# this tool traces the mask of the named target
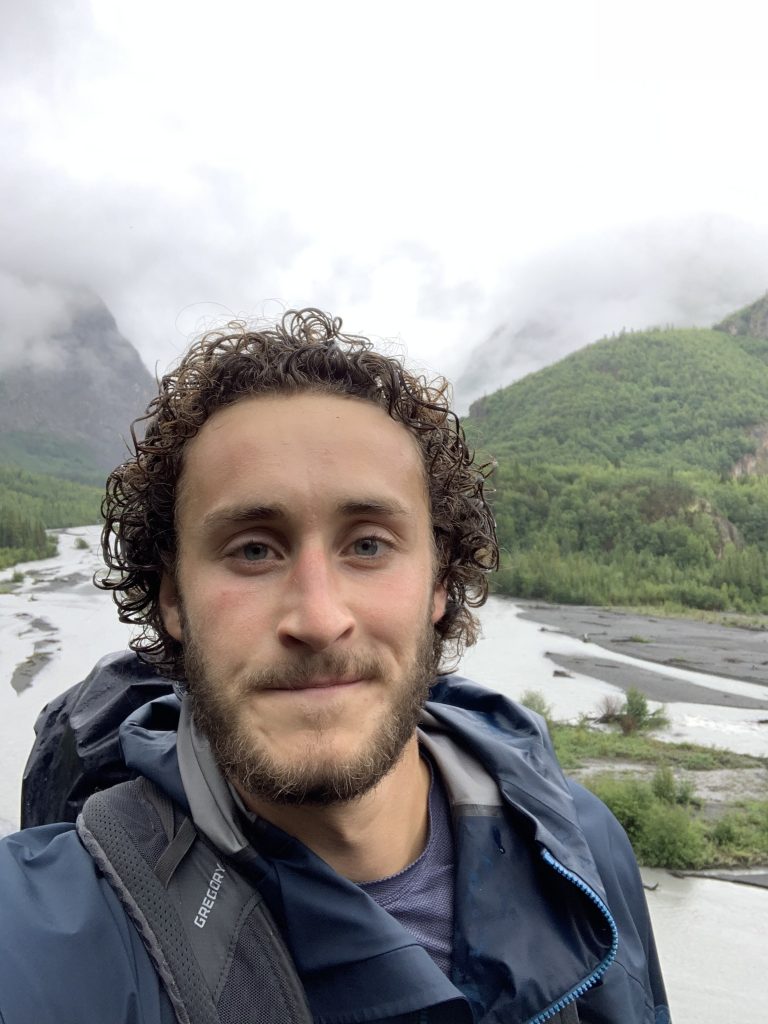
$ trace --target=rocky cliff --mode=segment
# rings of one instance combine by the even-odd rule
[[[124,438],[129,437],[130,423],[143,412],[155,388],[154,381],[134,348],[120,332],[113,317],[102,301],[93,296],[73,311],[69,322],[57,329],[45,343],[46,359],[41,360],[38,353],[15,352],[0,368],[0,462],[12,462],[28,468],[70,478],[98,482],[125,456]],[[0,339],[5,350],[13,351],[14,339]]]

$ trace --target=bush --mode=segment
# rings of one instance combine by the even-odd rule
[[[709,837],[717,851],[719,859],[728,863],[751,864],[764,864],[768,859],[768,802],[747,801],[737,805],[711,827]]]
[[[600,713],[596,721],[606,724],[615,723],[619,725],[623,734],[627,736],[637,731],[666,727],[669,723],[662,707],[650,712],[646,696],[639,689],[629,687],[623,704],[619,704],[619,699],[613,696],[607,696],[602,699],[598,709]]]
[[[89,550],[89,546],[86,540],[81,537],[77,537],[74,545],[75,549],[80,550]]]
[[[654,796],[650,786],[638,779],[624,779],[607,776],[595,776],[585,780],[585,784],[606,804],[622,825],[636,849],[642,833],[644,825],[654,801]]]
[[[702,824],[692,818],[684,808],[656,801],[651,806],[634,846],[638,860],[646,866],[676,869],[699,869],[707,863],[707,845]]]
[[[688,806],[696,803],[693,784],[685,780],[676,780],[674,774],[669,766],[664,765],[657,769],[651,782],[651,787],[654,794],[659,800],[669,805],[679,805]]]
[[[686,808],[659,798],[654,791],[654,785],[635,779],[623,779],[607,776],[594,776],[585,782],[591,790],[604,801],[625,829],[639,861],[646,866],[679,869],[696,869],[706,865],[708,848],[703,825],[692,817]]]

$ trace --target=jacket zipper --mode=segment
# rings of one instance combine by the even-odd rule
[[[615,959],[618,946],[618,933],[614,919],[600,896],[580,878],[563,865],[546,849],[541,850],[544,861],[561,875],[573,884],[593,902],[607,920],[612,934],[612,942],[610,950],[604,959],[582,982],[544,1010],[529,1020],[526,1024],[544,1024],[555,1016],[568,1005],[580,997],[600,980]]]

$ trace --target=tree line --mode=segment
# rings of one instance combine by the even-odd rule
[[[595,466],[553,466],[501,459],[494,474],[492,500],[503,557],[493,586],[500,593],[564,603],[623,605],[655,605],[768,613],[768,480],[763,477],[743,477],[729,482],[712,473],[613,469]]]
[[[51,557],[57,550],[56,541],[46,530],[99,522],[102,489],[29,472],[16,466],[0,465],[0,569],[22,561]]]

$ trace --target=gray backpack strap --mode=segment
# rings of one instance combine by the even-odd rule
[[[179,1024],[235,1024],[252,1018],[268,1024],[311,1024],[312,1019],[301,983],[286,947],[259,891],[200,837],[189,819],[147,779],[137,779],[91,795],[77,821],[77,830],[83,844],[113,888],[139,932],[170,999]]]

